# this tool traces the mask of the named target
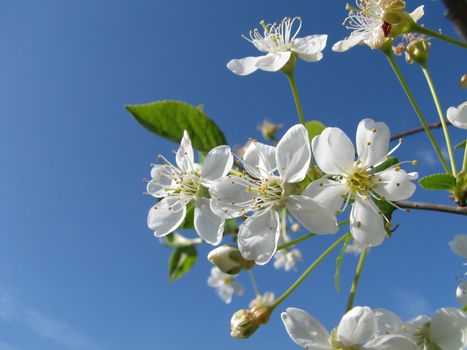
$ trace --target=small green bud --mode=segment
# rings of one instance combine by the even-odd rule
[[[406,48],[406,61],[411,64],[415,62],[421,65],[425,65],[428,59],[430,51],[430,44],[428,40],[424,38],[419,38],[409,43]]]
[[[242,309],[234,313],[231,319],[231,337],[238,339],[244,339],[248,338],[259,328],[260,324],[253,319],[253,315],[251,311],[246,309]]]
[[[219,268],[222,272],[227,274],[232,275],[238,274],[241,270],[246,270],[250,269],[255,265],[255,261],[249,260],[244,259],[241,254],[239,250],[235,247],[230,245],[223,245],[209,252],[208,256],[208,260],[213,264]]]

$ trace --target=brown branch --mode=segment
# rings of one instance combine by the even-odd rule
[[[424,131],[424,128],[422,127],[418,127],[416,128],[404,131],[395,135],[391,136],[390,141],[393,141],[398,140],[401,138]],[[435,129],[441,127],[441,122],[436,122],[428,125],[429,128],[431,129]],[[446,121],[446,124],[448,125],[452,124],[450,122]]]
[[[467,40],[467,2],[464,0],[444,0],[447,10],[446,16],[452,21],[456,30],[461,37],[465,40]]]
[[[415,209],[433,211],[442,212],[460,215],[467,215],[467,207],[461,207],[446,205],[436,204],[423,202],[405,201],[396,201],[396,205],[404,209]]]

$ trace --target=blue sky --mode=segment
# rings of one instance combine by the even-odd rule
[[[209,249],[202,247],[199,262],[189,275],[171,285],[167,281],[167,262],[170,251],[160,245],[146,226],[146,214],[153,200],[142,195],[150,165],[158,153],[169,154],[177,146],[146,131],[123,109],[123,105],[178,98],[194,105],[203,103],[206,111],[225,132],[231,145],[240,145],[250,137],[261,137],[255,127],[266,117],[289,126],[297,122],[293,101],[284,75],[259,72],[247,77],[235,76],[224,67],[228,59],[256,54],[254,48],[239,36],[263,20],[272,21],[297,14],[303,18],[302,34],[328,33],[330,45],[347,34],[341,24],[346,15],[343,1],[249,1],[69,0],[2,1],[0,15],[0,95],[1,111],[0,144],[0,350],[79,349],[96,350],[218,348],[228,349],[259,348],[297,349],[287,336],[277,314],[246,343],[229,337],[229,318],[235,310],[246,306],[253,295],[246,276],[240,276],[248,292],[226,307],[205,283],[211,266],[204,258]],[[461,259],[450,252],[447,242],[465,226],[465,218],[415,212],[397,214],[395,220],[402,227],[380,247],[370,252],[355,303],[393,309],[405,319],[455,303],[456,276],[463,274]],[[382,54],[362,46],[344,54],[331,53],[329,44],[321,63],[297,63],[297,81],[307,119],[321,119],[326,125],[339,126],[352,135],[359,120],[368,116],[387,122],[395,133],[419,124]],[[336,324],[344,308],[356,261],[353,256],[346,256],[342,273],[342,294],[335,294],[333,280],[335,256],[329,258],[284,305],[305,308],[330,327]],[[444,108],[465,101],[465,93],[457,87],[466,56],[462,50],[434,40],[430,65]],[[328,237],[302,243],[304,259],[295,274],[264,267],[256,270],[260,288],[280,294],[334,238]],[[398,153],[400,159],[420,158],[419,171],[423,176],[441,170],[436,164],[423,134],[408,138]],[[419,68],[400,62],[429,120],[436,121],[436,112]],[[442,1],[425,1],[426,13],[422,23],[455,36],[448,20],[444,19]],[[418,191],[414,199],[449,203],[445,195]],[[466,135],[453,130],[453,139],[459,141]],[[411,9],[423,2],[414,0],[408,5]]]

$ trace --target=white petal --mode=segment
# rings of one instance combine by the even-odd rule
[[[424,5],[422,5],[418,7],[415,10],[410,13],[411,18],[417,23],[424,14]]]
[[[176,197],[166,197],[150,209],[147,220],[148,227],[153,230],[156,237],[162,237],[174,231],[184,220],[186,213],[186,204]]]
[[[347,189],[345,185],[340,183],[339,182],[324,178],[322,178],[312,182],[307,188],[303,191],[302,196],[306,196],[311,198],[317,202],[318,204],[334,213],[336,213],[342,206],[346,195]]]
[[[360,345],[365,343],[369,340],[373,338],[377,330],[377,325],[374,313],[369,307],[361,307],[357,306],[346,313],[341,320],[337,329],[337,339],[345,345]]]
[[[228,62],[227,64],[227,68],[237,75],[239,75],[243,76],[248,75],[256,71],[257,70],[257,66],[256,65],[259,59],[263,58],[265,56],[261,56],[257,57],[248,57],[241,59],[234,59]]]
[[[243,257],[248,260],[255,260],[257,264],[262,265],[266,264],[272,257],[277,249],[277,245],[280,233],[280,221],[277,212],[273,209],[270,209],[258,212],[247,218],[240,228],[238,235],[238,243],[239,249]]]
[[[277,145],[276,154],[276,159],[278,170],[280,174],[282,182],[296,183],[304,179],[309,168],[311,156],[310,142],[306,128],[301,124],[297,124],[292,127],[286,132]]]
[[[216,147],[209,152],[205,158],[204,161],[201,172],[201,180],[203,185],[207,187],[211,186],[214,181],[225,175],[229,172],[232,167],[233,163],[233,157],[229,146],[224,145]]]
[[[403,321],[394,313],[388,310],[384,309],[376,309],[372,311],[374,311],[377,324],[377,335],[397,334],[402,332],[403,325]]]
[[[256,66],[259,69],[266,71],[275,72],[281,69],[288,61],[290,57],[291,53],[289,50],[284,52],[280,52],[272,54],[268,54],[262,57],[257,61]]]
[[[363,350],[417,350],[418,348],[415,342],[409,338],[405,336],[399,335],[384,335],[386,336],[381,336],[374,339],[369,342],[363,346]]]
[[[250,143],[245,151],[243,158],[243,164],[248,173],[253,177],[258,178],[266,178],[274,172],[276,168],[276,161],[275,156],[276,152],[276,148],[256,141],[249,142]]]
[[[465,281],[458,286],[456,290],[456,299],[459,304],[463,306],[466,306],[467,304],[467,281]]]
[[[350,229],[354,239],[366,245],[376,246],[382,243],[385,237],[384,219],[381,214],[378,214],[369,202],[371,199],[363,199],[357,198],[352,206],[350,218]]]
[[[292,51],[296,52],[300,58],[308,62],[312,62],[319,61],[323,57],[322,50],[326,47],[327,35],[311,35],[303,38],[296,39],[293,44]]]
[[[412,196],[416,189],[416,185],[411,182],[411,176],[405,171],[401,169],[396,169],[395,168],[385,171],[384,171],[375,177],[375,182],[376,186],[375,191],[386,199],[393,201],[403,200],[408,198]]]
[[[359,159],[364,166],[369,166],[374,165],[381,161],[387,155],[390,137],[390,131],[387,125],[382,122],[376,122],[373,120],[368,118],[361,120],[357,128],[356,139],[357,152]]]
[[[447,119],[455,126],[459,128],[466,129],[467,129],[467,101],[462,104],[456,108],[454,107],[449,107],[447,111]]]
[[[467,327],[467,317],[466,313],[460,310],[452,308],[441,308],[431,317],[430,332],[431,339],[442,349],[451,350],[463,350],[466,345]]]
[[[201,198],[196,200],[195,204],[194,221],[194,225],[195,229],[201,238],[205,241],[212,245],[216,245],[221,243],[224,226],[224,219],[222,219],[213,213],[210,207],[210,200],[206,198]]]
[[[332,48],[332,51],[337,52],[344,52],[368,39],[369,37],[369,33],[364,33],[355,34],[353,32],[350,36],[342,40],[335,43]]]
[[[212,185],[209,190],[211,197],[211,210],[217,215],[224,218],[234,218],[242,215],[246,213],[245,211],[249,208],[255,195],[253,192],[247,192],[247,189],[250,184],[246,179],[237,176],[229,175],[228,176],[221,178]]]
[[[312,143],[313,154],[316,162],[320,169],[328,174],[346,174],[352,169],[355,156],[355,150],[353,144],[344,132],[338,128],[326,128],[321,134],[313,138]]]
[[[299,195],[292,195],[287,198],[286,206],[288,211],[294,216],[296,220],[308,230],[317,234],[333,234],[338,231],[338,227],[335,215],[332,212],[325,208],[320,206],[317,202],[308,197]]]
[[[330,335],[320,322],[303,310],[296,308],[287,308],[286,311],[281,314],[281,318],[289,335],[296,344],[307,349],[318,349],[316,350],[332,349],[329,339]]]
[[[449,242],[449,245],[452,251],[456,254],[462,257],[467,259],[467,234],[460,234],[455,236],[453,240]]]
[[[170,168],[166,165],[154,165],[151,170],[151,175],[152,179],[148,182],[147,187],[147,192],[151,195],[158,198],[164,197],[168,195],[167,191],[164,189],[172,186],[173,182],[172,176]]]
[[[194,161],[194,155],[192,146],[191,141],[188,134],[186,130],[185,130],[181,141],[180,146],[176,154],[176,163],[180,169],[185,171],[193,169]]]

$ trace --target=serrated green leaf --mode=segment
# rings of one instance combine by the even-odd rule
[[[182,102],[166,100],[139,105],[126,105],[125,107],[136,119],[141,124],[146,128],[156,134],[177,143],[182,139],[184,129],[188,132],[194,148],[206,152],[217,146],[227,144],[224,134],[210,118],[198,108]]]
[[[194,229],[194,209],[195,207],[193,203],[189,203],[186,208],[186,215],[184,220],[180,226],[179,225],[178,229]]]
[[[169,278],[171,282],[181,277],[189,271],[193,267],[197,260],[197,251],[194,245],[189,246],[176,248],[170,257],[169,262]]]
[[[446,190],[451,191],[455,190],[456,184],[456,179],[453,175],[447,174],[433,174],[423,178],[419,180],[420,185],[424,188],[428,190]]]
[[[351,236],[348,236],[344,242],[340,253],[337,259],[336,260],[336,269],[334,277],[334,283],[336,290],[337,293],[340,293],[340,275],[341,267],[345,253],[345,251],[352,238]]]
[[[465,141],[462,141],[455,146],[456,149],[461,148],[465,148],[467,143],[467,140],[463,140]]]
[[[320,122],[320,121],[313,120],[311,121],[305,122],[305,127],[307,128],[309,136],[310,141],[312,141],[313,138],[318,135],[325,129],[325,125]]]

